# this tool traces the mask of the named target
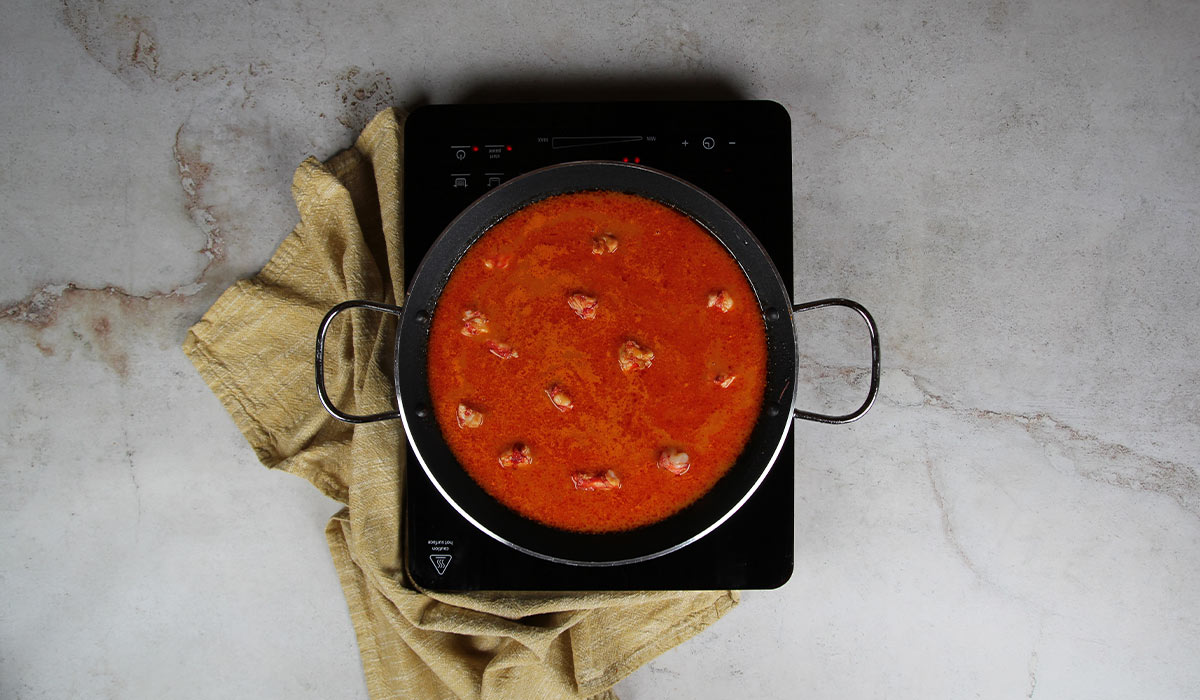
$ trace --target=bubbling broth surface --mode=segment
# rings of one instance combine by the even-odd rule
[[[462,257],[445,286],[432,321],[427,366],[434,411],[446,441],[465,470],[489,494],[513,510],[543,524],[570,531],[607,532],[632,529],[664,519],[703,496],[725,474],[745,447],[762,405],[767,357],[765,330],[752,288],[736,261],[714,237],[689,217],[647,198],[612,192],[587,192],[550,197],[520,209],[491,228]]]

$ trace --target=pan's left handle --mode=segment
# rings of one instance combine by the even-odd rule
[[[339,304],[331,309],[325,316],[320,325],[316,341],[315,358],[315,373],[317,393],[322,404],[326,411],[335,418],[346,423],[360,424],[392,419],[402,417],[399,410],[389,411],[363,416],[346,413],[334,406],[325,387],[324,376],[324,347],[326,334],[334,318],[343,311],[354,308],[362,308],[378,312],[401,316],[404,310],[398,306],[362,300],[351,300]]]
[[[871,378],[867,397],[858,409],[848,414],[836,416],[809,412],[795,409],[794,417],[829,424],[843,424],[856,421],[870,409],[875,401],[879,390],[881,370],[880,347],[878,328],[871,314],[860,304],[849,299],[833,298],[793,305],[793,313],[797,313],[830,306],[841,306],[852,309],[860,315],[866,323],[869,331],[872,357],[871,368]]]

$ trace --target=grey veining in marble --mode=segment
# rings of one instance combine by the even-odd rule
[[[337,508],[302,481],[264,470],[178,348],[184,332],[231,281],[255,273],[295,222],[290,175],[304,156],[330,157],[380,108],[495,96],[736,96],[777,100],[792,114],[797,297],[851,296],[871,309],[882,327],[885,371],[879,405],[852,427],[797,425],[796,574],[781,590],[749,593],[723,621],[619,683],[620,697],[1187,698],[1200,694],[1200,455],[1200,284],[1200,5],[1194,2],[981,1],[709,4],[622,2],[570,7],[538,2],[170,2],[11,2],[0,30],[0,365],[6,389],[0,433],[0,695],[7,697],[366,697],[354,636],[323,537],[324,522]],[[853,318],[801,316],[802,402],[834,410],[852,403],[867,381]]]

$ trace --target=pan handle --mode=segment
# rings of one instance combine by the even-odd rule
[[[328,312],[320,324],[316,341],[315,358],[315,375],[317,392],[324,409],[336,419],[347,423],[361,424],[402,417],[399,410],[388,411],[364,416],[345,413],[333,405],[325,386],[324,377],[324,347],[326,334],[334,318],[343,311],[354,308],[364,308],[373,311],[401,316],[403,309],[392,305],[362,300],[350,300],[337,305]]]
[[[793,314],[830,306],[841,306],[849,308],[858,313],[865,321],[869,330],[872,356],[870,384],[866,400],[856,411],[840,416],[833,416],[794,409],[795,418],[830,424],[846,424],[857,420],[871,408],[877,396],[880,382],[881,368],[879,335],[877,325],[869,312],[861,305],[851,300],[839,298],[832,298],[795,305],[792,308]]]

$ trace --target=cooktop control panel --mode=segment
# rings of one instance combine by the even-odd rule
[[[408,117],[405,127],[406,234],[431,242],[456,214],[490,189],[515,176],[547,165],[580,160],[608,160],[635,163],[670,172],[705,190],[732,209],[762,241],[776,235],[788,239],[787,269],[790,273],[791,205],[791,159],[790,120],[785,110],[774,102],[753,102],[472,105],[438,105],[421,108]],[[410,277],[420,256],[407,255]]]
[[[469,196],[498,185],[515,174],[528,171],[537,165],[606,155],[609,159],[648,165],[676,164],[684,160],[699,161],[697,165],[715,165],[737,159],[751,145],[744,140],[740,143],[733,135],[717,135],[683,134],[676,131],[670,131],[661,136],[657,134],[612,134],[600,133],[585,135],[525,135],[521,138],[508,137],[505,143],[465,143],[449,145],[445,154],[448,187]]]

